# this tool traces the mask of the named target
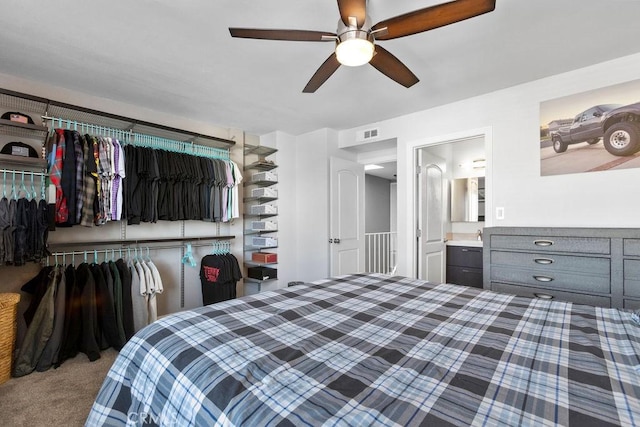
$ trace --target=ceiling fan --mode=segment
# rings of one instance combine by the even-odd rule
[[[434,29],[490,12],[494,10],[496,0],[457,0],[421,9],[391,18],[372,25],[366,10],[367,0],[337,0],[340,17],[336,33],[305,30],[233,28],[229,28],[232,37],[275,40],[323,42],[332,41],[336,43],[335,51],[319,68],[302,91],[306,93],[314,93],[341,65],[357,66],[369,63],[379,71],[403,86],[410,87],[420,80],[398,59],[386,50],[374,42],[394,39]]]

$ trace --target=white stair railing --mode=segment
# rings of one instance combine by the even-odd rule
[[[397,250],[397,232],[383,232],[381,233],[365,233],[365,266],[367,272],[371,272],[387,274],[391,274],[395,272],[397,262],[396,258]]]

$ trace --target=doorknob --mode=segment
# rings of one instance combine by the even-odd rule
[[[335,238],[337,239],[334,239],[334,243],[339,244],[340,243],[340,239],[339,238]]]
[[[329,239],[329,243],[333,243],[333,239]]]

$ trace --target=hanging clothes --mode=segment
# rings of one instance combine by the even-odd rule
[[[47,288],[34,314],[32,321],[29,326],[15,362],[13,373],[13,377],[20,377],[28,374],[34,371],[47,344],[52,334],[54,326],[55,298],[56,278],[55,273],[51,272],[47,276]]]
[[[33,172],[17,171],[4,171],[2,175],[3,184],[6,193],[6,187],[10,184],[12,189],[10,199],[4,195],[0,200],[0,264],[21,266],[28,262],[38,262],[47,255],[48,226],[49,218],[49,208],[47,203],[43,198],[45,186],[45,177],[40,172],[41,186],[41,199],[37,200],[37,195],[34,185]],[[27,189],[24,178],[31,173],[31,190]],[[7,172],[11,173],[11,178],[7,177]]]
[[[61,345],[64,329],[64,323],[66,296],[66,291],[64,271],[62,269],[56,268],[53,273],[59,277],[54,278],[56,282],[55,295],[53,328],[52,333],[36,366],[36,370],[40,372],[47,370],[57,362]]]
[[[87,135],[83,138],[84,144],[83,150],[84,154],[83,160],[85,176],[83,181],[82,194],[83,200],[80,224],[86,227],[90,227],[94,225],[96,214],[96,203],[97,185],[99,177],[97,170],[97,165],[95,159],[95,152],[97,149],[97,140],[92,136]]]
[[[55,213],[55,224],[65,227],[80,224],[84,226],[103,225],[110,221],[126,220],[129,225],[162,220],[204,220],[218,222],[227,222],[240,216],[239,209],[238,185],[242,180],[239,167],[230,160],[215,159],[128,144],[110,137],[83,135],[74,130],[56,129],[46,144],[51,180],[56,190]]]
[[[14,371],[14,376],[24,376],[35,370],[44,371],[53,366],[57,368],[68,359],[82,352],[91,361],[99,360],[101,351],[111,347],[119,351],[136,332],[157,319],[157,298],[163,291],[162,279],[157,267],[150,258],[144,260],[137,258],[121,259],[89,264],[85,261],[78,265],[59,265],[43,267],[37,275],[22,286],[22,291],[32,294],[31,303],[24,313],[27,331],[19,352]]]
[[[127,264],[127,265],[131,274],[132,285],[131,283],[131,293],[134,327],[134,331],[137,332],[148,324],[148,298],[144,273],[138,263],[130,259]]]
[[[203,300],[203,305],[208,305],[214,303],[236,298],[236,287],[237,283],[242,277],[241,271],[236,257],[229,253],[225,254],[215,254],[207,255],[202,258],[200,271],[201,285]]]

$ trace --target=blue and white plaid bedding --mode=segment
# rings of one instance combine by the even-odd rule
[[[572,425],[579,426],[640,425],[640,327],[631,321],[631,312],[525,298],[455,285],[436,285],[418,280],[380,275],[351,275],[233,300],[165,317],[138,333],[123,349],[108,374],[86,422],[87,426],[157,424],[161,425],[310,426],[387,426],[440,425],[515,426]]]

